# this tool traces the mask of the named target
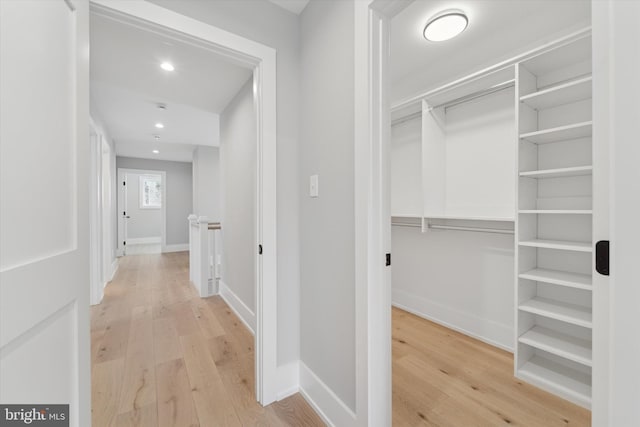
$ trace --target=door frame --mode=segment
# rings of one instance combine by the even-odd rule
[[[104,225],[102,215],[101,174],[101,168],[102,160],[101,156],[102,146],[100,136],[95,128],[93,123],[90,123],[90,179],[89,186],[90,204],[89,208],[90,218],[90,243],[89,247],[90,251],[90,305],[95,305],[100,303],[103,297],[103,279],[104,275],[103,254],[102,234]]]
[[[163,254],[166,250],[166,207],[167,203],[166,184],[166,171],[160,170],[132,169],[126,168],[117,168],[117,178],[118,196],[117,207],[118,229],[118,242],[117,253],[119,257],[125,255],[126,245],[122,244],[126,239],[126,235],[127,225],[124,220],[125,219],[122,213],[127,201],[127,188],[132,184],[122,185],[127,180],[127,174],[148,175],[160,175],[162,184],[161,188],[162,196],[162,203],[160,211],[161,217],[160,226],[161,230],[161,251]],[[139,183],[134,184],[139,186]]]
[[[368,409],[369,425],[391,425],[391,338],[390,325],[391,285],[389,272],[379,268],[391,232],[388,199],[389,117],[388,47],[389,43],[389,21],[414,0],[370,0],[356,11],[356,52],[366,52],[356,57],[356,75],[366,75],[370,80],[356,88],[356,99],[362,110],[356,114],[356,241],[357,337],[359,350],[357,380],[358,404]],[[600,172],[594,172],[594,207],[601,211],[600,218],[594,221],[594,241],[609,239],[611,229],[610,210],[616,210],[611,194],[616,194],[611,177],[611,160],[618,141],[632,142],[633,120],[629,120],[633,96],[625,89],[614,93],[612,80],[615,73],[615,87],[631,88],[635,82],[635,74],[628,70],[638,66],[638,59],[626,53],[633,47],[621,29],[612,24],[611,17],[617,16],[621,22],[629,12],[625,13],[625,2],[592,0],[593,23],[594,97],[599,97],[600,102],[594,102],[594,159]],[[613,322],[615,270],[611,279],[594,272],[594,303],[592,416],[594,425],[614,425],[615,414],[611,411],[612,395],[624,402],[619,409],[629,414],[638,412],[629,392],[640,377],[640,369],[636,358],[627,357],[620,350],[631,334],[614,334],[614,327],[630,332],[637,323],[629,320],[639,318],[638,312],[617,312],[620,323]],[[637,295],[630,283],[625,283],[628,298],[621,300],[637,305]],[[618,384],[614,383],[616,359],[628,361],[621,370]],[[615,131],[612,126],[616,119],[625,121],[627,134]],[[635,258],[629,255],[619,261],[632,272]],[[629,161],[626,176],[632,176],[638,169]],[[627,43],[627,50],[612,49],[616,43]],[[610,105],[622,107],[617,117]],[[615,53],[619,63],[627,66],[615,68]],[[628,229],[637,224],[637,220],[627,222]],[[635,346],[635,355],[640,354],[640,346]],[[358,262],[358,250],[365,254]],[[634,248],[638,254],[637,244],[624,249]],[[629,203],[621,198],[620,204]],[[617,248],[613,242],[613,255]],[[626,236],[633,235],[625,229]],[[366,71],[357,70],[366,66]]]
[[[256,268],[256,327],[255,340],[256,398],[264,406],[277,400],[279,390],[277,372],[277,288],[276,193],[276,50],[270,47],[142,0],[91,0],[91,12],[148,30],[158,32],[182,41],[203,47],[253,71],[254,100],[257,129],[257,145],[256,238],[254,253]],[[260,244],[263,250],[261,255],[258,250]]]

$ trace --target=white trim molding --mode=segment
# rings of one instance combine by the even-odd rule
[[[231,289],[227,284],[220,280],[219,283],[219,294],[227,304],[241,320],[255,337],[256,315]]]
[[[279,401],[291,396],[300,391],[300,362],[296,360],[278,367],[279,389],[277,400]]]
[[[162,236],[157,236],[153,237],[133,238],[129,238],[127,239],[127,243],[128,245],[141,244],[160,244],[162,240]]]
[[[189,251],[189,246],[188,242],[183,244],[175,244],[165,245],[162,250],[162,253],[167,253],[178,252]]]
[[[300,393],[318,414],[327,425],[341,427],[352,426],[356,425],[356,414],[308,367],[301,361],[299,362],[300,372]]]

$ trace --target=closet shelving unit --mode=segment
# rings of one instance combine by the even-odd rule
[[[516,228],[516,279],[515,376],[585,407],[590,407],[591,394],[592,340],[592,195],[591,46],[591,37],[587,33],[582,37],[541,53],[516,64],[516,93],[518,186]]]
[[[593,195],[591,29],[584,29],[513,58],[397,104],[392,110],[394,120],[412,121],[415,132],[421,132],[421,146],[415,134],[411,140],[411,161],[421,155],[420,165],[416,161],[410,184],[412,197],[421,199],[422,209],[414,204],[391,208],[398,225],[421,226],[424,233],[431,228],[499,232],[515,232],[514,371],[516,377],[587,408],[591,406],[592,348]],[[497,117],[502,121],[492,131],[475,124],[491,121]],[[396,167],[406,178],[408,160]],[[415,121],[422,115],[421,127]]]

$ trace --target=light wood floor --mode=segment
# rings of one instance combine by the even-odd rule
[[[188,253],[124,256],[114,281],[107,287],[103,303],[92,308],[92,415],[94,427],[128,426],[175,426],[179,427],[231,425],[258,426],[320,426],[322,422],[301,396],[297,395],[263,408],[254,401],[253,338],[240,321],[219,297],[200,299],[188,280]],[[395,308],[393,314],[393,426],[433,426],[470,427],[510,425],[531,427],[590,426],[590,412],[513,378],[511,354]]]
[[[200,300],[188,279],[188,253],[126,256],[120,259],[120,267],[114,281],[107,286],[103,303],[92,308],[91,318],[92,360],[92,418],[94,427],[129,426],[174,426],[179,427],[202,426],[320,426],[324,424],[301,396],[296,395],[263,409],[254,399],[254,362],[253,337],[219,296]]]
[[[398,309],[393,308],[393,426],[443,426],[460,427],[483,426],[524,426],[528,427],[581,426],[590,426],[590,412],[586,410],[525,383],[513,377],[513,358],[511,354]]]

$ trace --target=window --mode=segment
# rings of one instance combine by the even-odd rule
[[[162,198],[161,175],[144,175],[140,177],[140,209],[159,209],[162,205]]]

